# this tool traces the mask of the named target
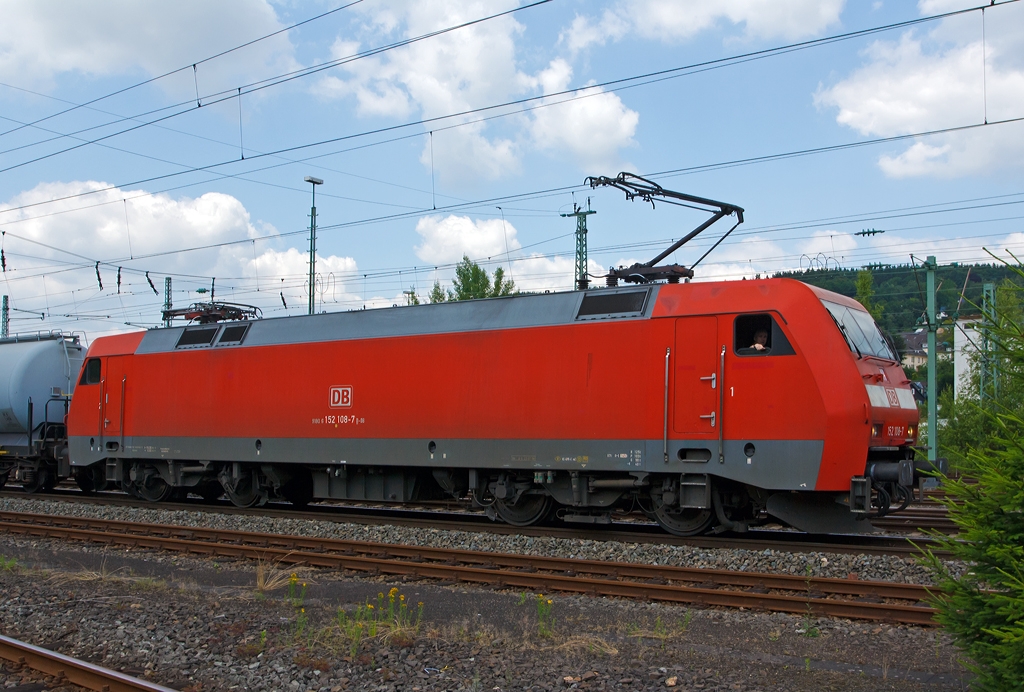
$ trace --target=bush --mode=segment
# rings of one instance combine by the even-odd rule
[[[995,418],[1000,431],[996,441],[1001,448],[966,453],[963,458],[960,478],[946,481],[948,496],[944,501],[952,518],[960,528],[959,536],[939,538],[942,547],[967,564],[969,569],[960,576],[954,575],[933,555],[929,555],[929,562],[937,572],[939,585],[945,593],[936,598],[939,620],[973,661],[970,666],[977,676],[972,689],[998,691],[1024,689],[1024,420],[1015,415],[1004,414]]]
[[[937,536],[940,546],[968,566],[962,575],[953,573],[930,552],[927,559],[943,592],[935,596],[939,622],[944,625],[971,660],[967,663],[977,676],[971,689],[998,691],[1024,689],[1024,396],[1024,336],[1018,303],[1013,300],[999,302],[1001,308],[993,332],[997,346],[994,356],[999,364],[1000,396],[981,405],[975,384],[973,396],[953,402],[951,395],[947,401],[951,415],[943,432],[943,448],[953,459],[960,477],[944,479],[947,496],[943,501],[960,531],[957,536]]]

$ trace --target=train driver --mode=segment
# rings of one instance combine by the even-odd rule
[[[764,351],[768,349],[767,343],[768,341],[768,334],[767,330],[762,328],[755,331],[751,347],[757,351]]]

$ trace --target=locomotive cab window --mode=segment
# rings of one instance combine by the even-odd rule
[[[101,379],[101,362],[99,358],[91,358],[85,364],[79,384],[85,385],[98,384]]]
[[[737,355],[744,356],[766,356],[793,355],[795,352],[783,331],[773,316],[769,314],[752,314],[737,316],[734,323],[734,350]]]

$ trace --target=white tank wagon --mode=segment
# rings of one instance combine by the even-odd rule
[[[28,492],[52,488],[60,478],[67,477],[70,471],[66,438],[66,418],[69,402],[84,359],[85,351],[77,335],[52,332],[15,336],[0,340],[0,488],[8,481],[20,483]]]

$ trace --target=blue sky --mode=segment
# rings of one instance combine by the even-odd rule
[[[267,316],[305,313],[310,189],[303,177],[318,176],[318,310],[350,310],[403,303],[405,289],[425,295],[435,279],[446,285],[463,253],[491,269],[501,265],[524,290],[569,290],[573,276],[573,221],[559,216],[590,199],[590,265],[595,276],[616,265],[645,261],[705,218],[694,211],[627,201],[616,190],[584,188],[586,175],[649,174],[665,187],[744,206],[747,221],[697,268],[698,280],[732,279],[819,264],[850,267],[935,254],[941,262],[987,260],[983,248],[1024,253],[1024,123],[1000,123],[1024,116],[1024,5],[1014,3],[789,51],[791,45],[976,6],[965,1],[857,2],[838,0],[637,0],[522,2],[503,0],[308,2],[75,3],[3,0],[0,33],[0,223],[14,331],[79,330],[91,336],[158,324],[162,292],[164,276],[172,276],[176,307],[210,297],[196,290],[215,285],[217,298],[260,306]],[[731,162],[967,126],[962,130],[742,165]],[[597,84],[779,48],[776,52],[604,87]],[[710,236],[670,258],[688,266],[715,240]],[[356,59],[360,54],[502,13],[506,14]],[[868,227],[886,231],[870,238],[852,234]],[[275,32],[279,33],[218,57],[210,57]]]

